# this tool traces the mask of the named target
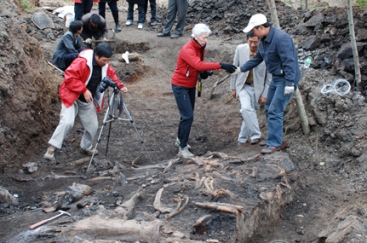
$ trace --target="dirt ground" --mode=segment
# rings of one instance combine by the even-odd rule
[[[332,74],[327,71],[305,70],[303,80],[304,86],[300,85],[311,121],[311,134],[304,137],[298,118],[294,98],[289,105],[285,117],[285,139],[290,147],[271,156],[259,156],[261,147],[257,145],[237,146],[236,138],[241,124],[238,101],[232,98],[229,91],[229,79],[217,86],[211,99],[209,94],[214,83],[225,76],[225,72],[218,72],[203,82],[202,97],[196,98],[195,117],[189,142],[199,159],[192,161],[177,160],[177,148],[174,144],[179,116],[170,85],[170,78],[175,67],[177,54],[190,37],[190,25],[182,37],[176,40],[155,37],[163,26],[150,27],[147,23],[143,30],[138,30],[136,25],[125,27],[126,10],[119,13],[123,31],[116,34],[116,43],[110,43],[116,52],[111,63],[122,79],[127,72],[131,75],[126,82],[129,92],[122,97],[131,116],[124,112],[121,119],[102,125],[106,109],[99,114],[100,124],[103,131],[97,147],[100,153],[91,164],[91,170],[87,172],[90,157],[85,157],[79,148],[82,129],[78,121],[64,142],[62,149],[57,152],[57,163],[51,163],[41,159],[47,148],[47,141],[58,123],[60,106],[55,90],[62,79],[53,68],[45,64],[44,68],[54,73],[48,81],[56,88],[47,94],[53,96],[47,106],[49,111],[43,128],[27,139],[29,147],[32,151],[21,163],[3,165],[0,184],[19,200],[17,206],[5,202],[0,205],[0,242],[156,242],[294,242],[367,242],[366,228],[365,163],[363,156],[338,155],[337,150],[351,150],[339,142],[344,135],[329,126],[320,126],[311,120],[315,118],[311,101],[326,106],[338,122],[339,126],[348,126],[345,121],[353,121],[359,124],[364,120],[363,114],[347,101],[359,98],[357,92],[350,94],[344,99],[312,93],[321,85],[314,80],[331,79]],[[211,36],[207,48],[206,60],[231,62],[236,46],[244,41],[244,36],[239,34],[231,37]],[[243,219],[229,213],[207,210],[193,205],[202,201],[241,205],[244,209]],[[178,202],[189,205],[179,214],[168,219],[165,213],[157,214],[153,207],[156,193],[164,187],[162,201],[166,207],[175,208]],[[35,230],[28,230],[29,226],[39,221],[56,215],[58,209],[67,210],[77,222],[75,223],[65,216]],[[224,188],[230,190],[223,196],[214,195],[197,183],[214,177],[215,188]],[[358,142],[356,146],[361,152],[366,146],[364,127],[359,125],[350,135]],[[40,42],[45,61],[50,60],[58,40]],[[73,194],[70,188],[74,183],[88,185],[93,193],[82,196]],[[120,60],[124,51],[135,52],[141,56],[141,60],[127,64]],[[194,227],[195,221],[208,213],[211,219],[203,227]],[[266,137],[266,127],[264,109],[258,111],[261,129]],[[23,165],[33,161],[37,166],[36,172],[29,174]],[[119,226],[127,221],[130,238],[121,232]],[[281,196],[275,201],[261,196],[279,192]],[[344,101],[352,115],[334,107],[343,107],[340,100]],[[158,230],[166,237],[164,241],[157,234],[157,227],[162,225],[168,228]],[[111,13],[106,12],[108,26],[113,27]],[[250,222],[246,217],[254,217],[251,224],[241,227],[238,222]],[[135,196],[132,209],[123,204]],[[334,140],[329,138],[326,130],[335,131]],[[279,176],[278,168],[283,168],[287,176]],[[362,102],[357,105],[362,111],[366,104]],[[117,216],[122,208],[128,212]],[[45,208],[53,211],[45,214]]]

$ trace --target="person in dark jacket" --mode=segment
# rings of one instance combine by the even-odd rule
[[[251,17],[247,27],[243,31],[246,33],[252,32],[252,34],[260,39],[258,50],[255,56],[240,67],[237,68],[233,75],[243,72],[247,72],[257,66],[264,61],[266,65],[268,72],[272,74],[272,79],[268,89],[267,99],[265,104],[265,108],[267,116],[268,133],[267,138],[267,146],[260,151],[264,154],[269,154],[280,149],[282,144],[283,128],[283,117],[285,108],[298,86],[301,76],[298,60],[297,50],[291,37],[285,32],[272,26],[267,20],[266,16],[262,14],[256,14]]]
[[[206,79],[208,76],[208,71],[212,70],[223,69],[230,73],[234,72],[236,70],[236,66],[232,64],[221,63],[217,62],[204,62],[205,48],[211,31],[207,25],[200,23],[201,24],[196,24],[192,30],[192,37],[188,43],[182,47],[178,55],[177,63],[171,81],[172,88],[180,115],[180,120],[178,128],[178,135],[175,143],[179,148],[179,153],[178,155],[184,158],[191,158],[195,156],[189,150],[188,141],[192,123],[193,123],[196,87],[199,74],[202,79]]]
[[[119,23],[119,11],[117,5],[117,1],[119,0],[100,0],[99,4],[98,5],[99,15],[106,19],[105,15],[106,7],[106,3],[108,4],[115,23],[115,28],[116,32],[117,32],[121,31],[121,27]]]
[[[82,16],[88,13],[90,13],[93,6],[93,2],[100,1],[98,0],[73,0],[71,1],[75,3],[74,6],[74,11],[75,15],[74,19],[77,20],[81,20]]]
[[[128,10],[126,26],[129,26],[133,24],[134,16],[134,4],[137,4],[138,6],[138,29],[143,29],[145,20],[145,0],[127,0],[128,4]]]
[[[149,2],[151,13],[150,25],[153,26],[155,26],[157,24],[156,20],[157,22],[156,15],[156,0],[146,0],[145,2],[144,13],[145,11],[145,16],[146,16],[148,8],[148,2]]]
[[[101,16],[95,13],[88,13],[82,17],[83,27],[83,32],[82,30],[81,36],[85,42],[88,48],[92,48],[92,37],[96,40],[101,40],[99,39],[107,40],[108,36],[108,31],[106,27],[106,23],[105,19]]]
[[[76,20],[70,23],[69,30],[63,35],[58,44],[52,58],[52,63],[60,69],[64,71],[71,63],[75,59],[77,58],[80,51],[82,47],[82,40],[80,36],[83,29],[83,24],[80,20]]]

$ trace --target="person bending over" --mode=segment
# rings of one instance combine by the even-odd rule
[[[108,64],[113,53],[111,47],[106,43],[100,43],[94,50],[88,49],[82,51],[79,55],[66,70],[64,75],[64,79],[59,89],[59,94],[61,101],[61,105],[60,120],[58,125],[52,136],[48,142],[49,146],[44,156],[45,160],[55,161],[55,150],[60,149],[65,138],[69,130],[73,127],[77,115],[84,129],[82,138],[80,144],[82,151],[89,155],[93,154],[97,155],[99,151],[94,151],[92,143],[98,129],[98,123],[97,114],[101,109],[103,105],[103,93],[101,93],[99,87],[102,80],[107,77],[114,82],[121,91],[126,93],[128,90],[118,78],[114,69]]]
[[[82,30],[81,36],[85,42],[88,48],[92,48],[92,37],[96,40],[107,40],[108,36],[108,31],[106,27],[106,23],[105,19],[101,16],[97,14],[93,13],[88,13],[82,17],[83,27],[83,32]]]
[[[80,36],[83,29],[83,24],[80,20],[76,20],[70,23],[69,30],[63,35],[58,44],[52,58],[52,63],[60,69],[64,71],[70,65],[72,61],[78,57],[79,53],[82,49],[82,40]]]

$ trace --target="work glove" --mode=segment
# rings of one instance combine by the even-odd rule
[[[207,71],[201,71],[203,72],[199,72],[201,73],[199,74],[201,79],[207,79],[209,75]]]
[[[91,38],[87,38],[85,41],[85,43],[90,44],[92,43],[92,39]]]
[[[239,67],[237,67],[235,71],[231,74],[231,76],[236,75],[240,73],[241,73],[241,68]]]
[[[237,67],[236,66],[232,64],[220,63],[220,68],[225,70],[229,73],[231,73],[235,72]]]
[[[290,94],[294,92],[294,86],[285,86],[284,93],[284,95],[286,95]]]

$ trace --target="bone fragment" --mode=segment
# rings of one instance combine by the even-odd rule
[[[13,194],[10,194],[8,190],[1,186],[0,187],[0,201],[15,205],[19,204],[18,203],[17,198],[12,195]]]
[[[172,218],[174,216],[179,214],[185,209],[189,202],[189,198],[186,194],[183,198],[184,202],[185,201],[183,205],[181,206],[182,199],[180,199],[180,200],[177,207],[175,211],[173,211],[167,215],[166,214],[166,219]]]
[[[144,192],[140,187],[131,197],[131,198],[123,203],[120,207],[124,209],[125,213],[129,219],[131,216],[137,202]]]
[[[79,159],[73,162],[75,166],[76,165],[81,165],[85,163],[90,161],[90,157],[85,157],[80,159]]]
[[[153,205],[154,209],[156,209],[156,210],[161,212],[162,213],[168,213],[172,212],[173,209],[163,206],[162,202],[161,204],[161,199],[164,188],[160,188],[162,189],[159,189],[156,195]]]
[[[128,53],[128,56],[127,54],[129,62],[139,62],[137,61],[141,62],[143,60],[138,53],[134,52],[132,53]],[[121,58],[117,59],[121,62],[126,62],[126,61],[121,55]]]
[[[235,179],[233,179],[229,177],[227,177],[223,175],[216,171],[215,171],[211,173],[213,174],[211,175],[213,175],[223,180],[231,181],[236,182],[238,181]]]
[[[131,169],[138,170],[155,169],[159,169],[167,167],[167,166],[171,161],[173,165],[174,164],[181,162],[181,159],[179,158],[174,158],[176,159],[172,159],[167,161],[161,162],[162,163],[152,165],[144,166],[133,168]]]
[[[141,154],[140,156],[139,156],[135,159],[132,161],[132,165],[135,166],[136,166],[137,162],[139,161],[142,156]]]
[[[196,220],[195,225],[194,223],[194,227],[203,226],[204,226],[204,225],[208,220],[212,218],[212,215],[210,214],[206,214],[208,215],[205,215]]]
[[[256,177],[258,171],[257,167],[253,166],[251,175],[250,176],[254,178]]]
[[[89,179],[86,181],[91,182],[101,181],[108,180],[112,180],[116,179],[114,177],[106,176],[104,177],[97,177]]]
[[[166,167],[163,171],[162,174],[165,174],[167,170],[171,167],[172,167],[172,161],[169,161],[168,165]]]
[[[212,209],[224,212],[231,213],[235,215],[242,212],[243,211],[243,207],[238,205],[234,205],[221,203],[211,203],[207,202],[207,203],[194,202],[193,204],[200,207]]]

